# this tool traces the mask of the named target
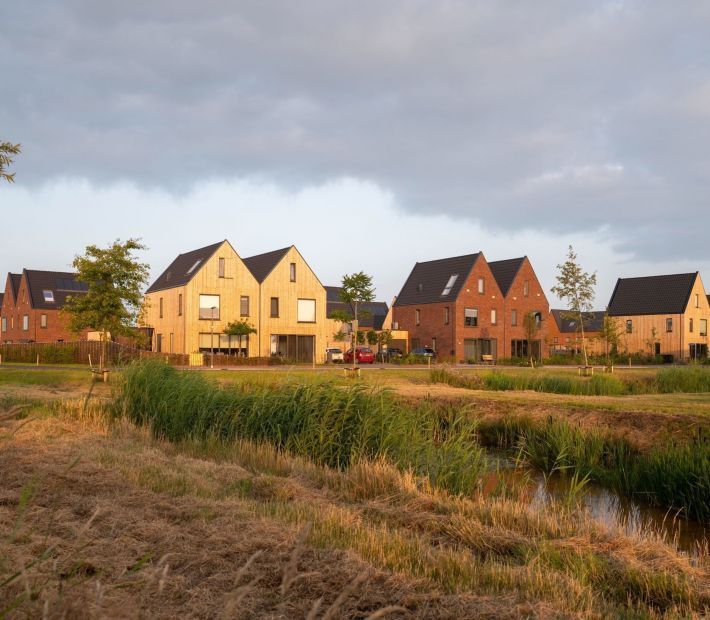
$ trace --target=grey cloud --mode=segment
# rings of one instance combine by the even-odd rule
[[[393,192],[400,208],[409,212],[437,212],[480,221],[495,231],[533,228],[558,234],[607,226],[616,232],[620,249],[648,259],[702,256],[709,222],[707,180],[710,174],[710,9],[705,2],[512,3],[488,2],[269,2],[107,2],[45,0],[0,8],[0,53],[4,67],[0,128],[4,138],[23,142],[25,149],[17,168],[19,182],[40,183],[53,176],[81,176],[102,184],[124,178],[181,193],[198,179],[240,176],[259,178],[296,187],[344,176],[368,179]]]

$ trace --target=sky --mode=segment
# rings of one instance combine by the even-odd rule
[[[604,309],[618,277],[698,271],[710,282],[710,2],[621,2],[375,1],[306,0],[298,2],[204,0],[200,3],[169,0],[108,2],[37,0],[0,4],[0,140],[23,144],[13,167],[17,183],[0,185],[0,212],[4,215],[0,270],[66,269],[86,245],[139,236],[149,248],[143,255],[155,278],[177,254],[228,238],[242,257],[295,244],[324,284],[338,284],[343,274],[363,270],[373,275],[378,298],[387,301],[397,294],[415,262],[482,251],[489,261],[527,255],[547,291],[571,243],[584,269],[598,274],[596,308]]]

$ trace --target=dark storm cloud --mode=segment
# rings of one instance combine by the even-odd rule
[[[3,66],[0,136],[25,144],[17,180],[39,183],[57,175],[85,177],[99,184],[124,179],[181,193],[196,179],[246,176],[296,187],[344,176],[372,180],[394,193],[400,208],[410,212],[438,212],[480,221],[497,229],[533,228],[558,233],[607,227],[617,235],[619,246],[647,258],[704,256],[708,225],[710,158],[710,9],[706,2],[381,2],[178,2],[46,1],[8,5],[0,11],[0,56]]]

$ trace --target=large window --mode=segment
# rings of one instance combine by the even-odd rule
[[[297,304],[297,321],[299,322],[316,323],[316,299],[298,299]]]
[[[699,322],[699,335],[702,336],[707,336],[707,319],[700,319]]]
[[[471,327],[476,327],[478,324],[478,308],[464,308],[464,326]]]
[[[209,319],[220,320],[220,295],[213,295],[199,294],[199,319]]]
[[[241,296],[240,299],[240,316],[249,316],[249,297],[247,296]]]

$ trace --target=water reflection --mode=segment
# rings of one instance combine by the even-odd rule
[[[688,552],[707,553],[710,537],[710,526],[686,519],[674,511],[651,506],[641,498],[630,499],[613,491],[592,483],[587,483],[578,495],[578,502],[592,518],[607,525],[619,527],[627,534],[658,535],[681,550]],[[571,481],[570,476],[556,475],[546,477],[537,471],[516,466],[514,462],[498,455],[492,455],[492,471],[483,479],[482,490],[485,495],[497,495],[511,492],[532,506],[545,507],[553,501],[562,502],[569,496]]]

